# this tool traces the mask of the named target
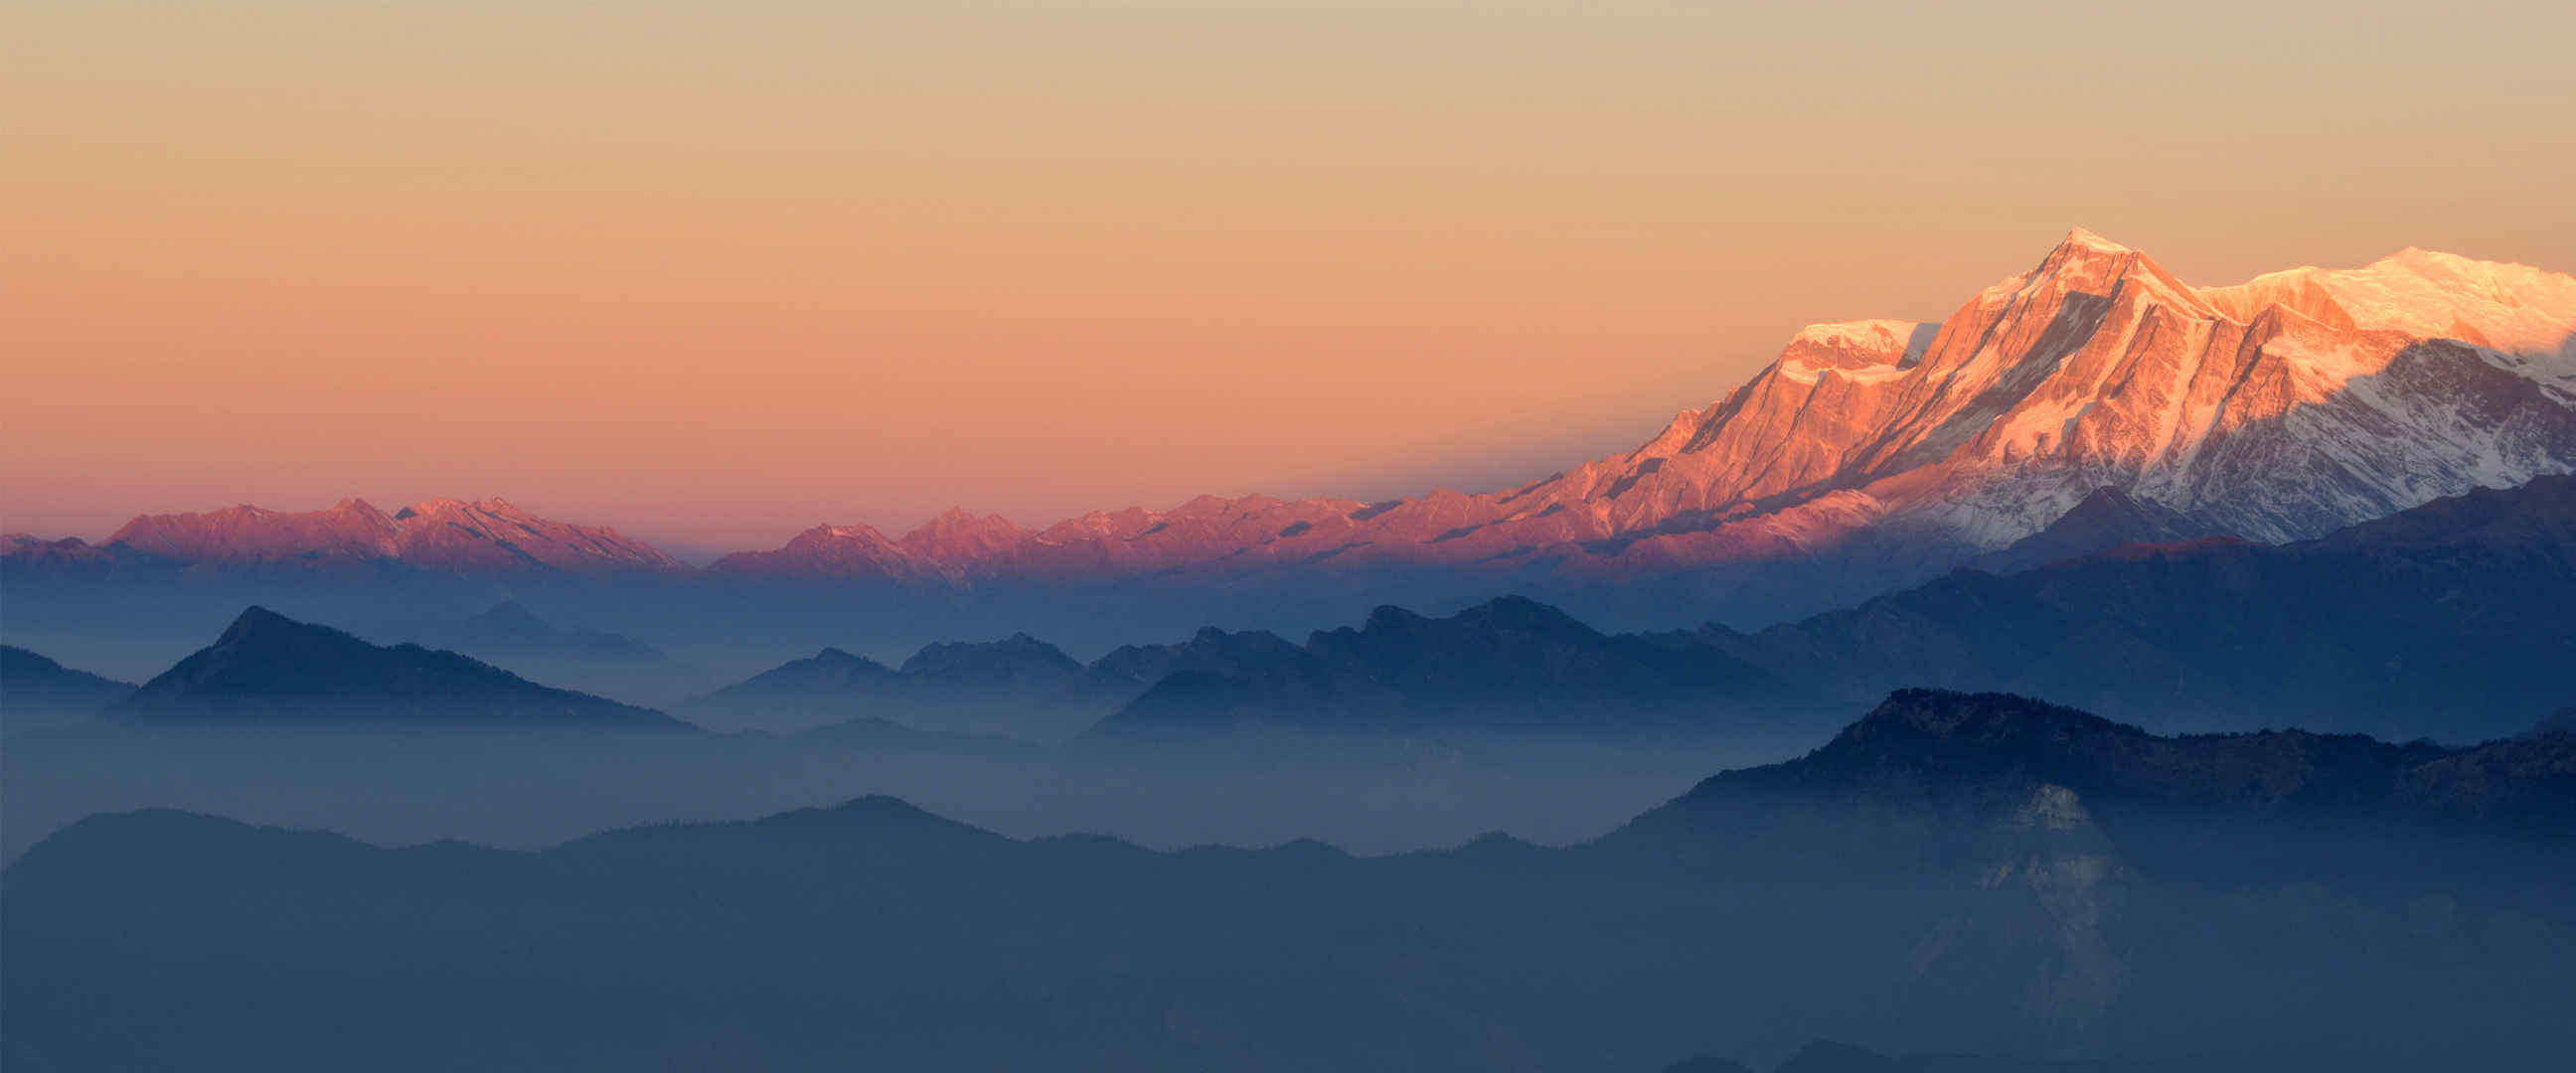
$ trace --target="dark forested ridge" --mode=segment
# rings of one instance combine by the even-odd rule
[[[2309,541],[2278,546],[2216,541],[2130,546],[2004,576],[1967,570],[1845,610],[1744,634],[1718,627],[1668,636],[1676,644],[1706,644],[1799,682],[1829,685],[1847,698],[1910,685],[2011,690],[2169,729],[2255,729],[2285,726],[2464,741],[2511,733],[2576,700],[2576,631],[2566,627],[2576,600],[2576,476],[2542,477],[2516,489],[2478,489]]]
[[[2167,730],[2251,730],[2284,726],[2461,743],[2511,733],[2575,702],[2576,635],[2563,621],[2576,600],[2576,477],[2543,477],[2515,490],[2478,490],[2302,543],[2266,547],[2227,539],[2126,545],[2003,575],[1968,569],[1858,606],[1747,634],[1717,626],[1653,634],[1608,634],[1533,599],[1504,596],[1440,617],[1382,606],[1357,625],[1313,632],[1302,645],[1266,632],[1202,628],[1183,642],[1125,645],[1086,665],[1026,633],[996,641],[928,644],[895,668],[831,647],[676,706],[677,715],[716,730],[796,731],[844,721],[1108,748],[1181,742],[1222,747],[1247,734],[1578,736],[1733,735],[1785,728],[1818,730],[1885,691],[1911,686],[2010,690]],[[535,695],[458,656],[405,645],[381,649],[328,630],[347,644],[266,665],[296,672],[261,678],[260,661],[221,655],[250,642],[286,644],[285,617],[257,611],[239,618],[218,644],[157,678],[118,710],[131,717],[183,706],[206,712],[262,690],[310,689],[307,699],[372,691],[378,705]],[[667,686],[675,671],[613,635],[528,627],[526,611],[506,603],[470,621],[558,647],[613,648],[648,669],[551,654],[533,664]],[[2094,495],[2041,538],[2061,551],[2179,523],[2115,496]],[[604,719],[603,700],[560,701]]]
[[[444,843],[394,849],[162,810],[92,817],[38,844],[0,878],[5,1038],[10,1068],[444,1068],[505,1062],[567,1069],[711,1063],[770,1068],[1160,1068],[1660,1069],[1691,1053],[1777,1064],[1820,1037],[1881,1050],[2188,1064],[2208,1069],[2497,1067],[2541,1059],[2576,1042],[2556,999],[2576,984],[2576,870],[2567,869],[2576,736],[2544,732],[2464,750],[2305,734],[2164,737],[2019,697],[1915,691],[1897,695],[1803,759],[1724,774],[1597,842],[1552,850],[1496,835],[1447,851],[1360,859],[1316,843],[1158,853],[1096,836],[1010,840],[879,796],[752,821],[629,828],[530,853]]]

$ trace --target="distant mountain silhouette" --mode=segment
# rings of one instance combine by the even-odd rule
[[[907,681],[921,683],[932,689],[948,687],[1007,691],[1027,695],[1042,695],[1063,689],[1082,673],[1083,666],[1053,646],[1021,632],[1001,640],[989,642],[944,642],[927,645],[905,661],[898,670]]]
[[[682,704],[677,710],[683,716],[708,727],[790,729],[852,719],[877,717],[897,672],[874,661],[829,646],[810,658],[795,660]]]
[[[1452,851],[1359,859],[1313,843],[1161,853],[1094,836],[1010,840],[881,796],[756,820],[633,827],[530,853],[443,843],[392,850],[165,810],[90,817],[45,839],[0,876],[0,1054],[11,1068],[445,1069],[502,1055],[551,1069],[691,1066],[920,1069],[1662,1068],[1673,1054],[1742,1053],[1809,1070],[2396,1070],[2544,1067],[2576,1043],[2561,997],[2576,985],[2576,877],[2566,735],[2543,757],[2297,734],[2167,738],[2024,698],[1917,691],[1895,696],[1803,759],[1722,774],[1601,841],[1554,850],[1492,837]],[[1906,1059],[1809,1040],[1902,1041]]]
[[[792,731],[845,720],[884,721],[922,729],[1056,742],[1077,733],[1098,716],[1098,703],[1085,689],[1085,667],[1049,644],[1022,633],[992,642],[943,642],[926,645],[895,669],[833,647],[684,703],[679,710],[697,722],[716,727]]]
[[[1641,417],[1633,447],[1471,493],[1446,489],[1386,500],[1202,495],[1170,506],[1096,509],[1034,528],[956,508],[898,537],[863,524],[815,525],[767,551],[736,551],[698,571],[612,528],[548,520],[504,501],[429,500],[388,514],[355,499],[319,511],[250,507],[139,516],[95,547],[32,539],[0,544],[0,573],[20,595],[81,612],[102,581],[324,580],[354,589],[435,581],[491,596],[476,580],[580,594],[609,609],[688,601],[814,611],[840,626],[938,620],[937,633],[1023,629],[1104,647],[1218,620],[1294,633],[1387,604],[1453,607],[1503,591],[1524,592],[1616,628],[1691,626],[1713,618],[1743,630],[1854,604],[1992,553],[2000,571],[2149,536],[2136,523],[2165,511],[2217,533],[2270,542],[2305,539],[2475,487],[2576,470],[2576,277],[2412,248],[2353,269],[2295,268],[2224,286],[2190,286],[2142,252],[2078,227],[2020,270],[1968,295],[1938,324],[1872,318],[1809,325],[1787,336],[1773,361],[1721,396]],[[2139,509],[2109,529],[2068,526],[2014,551],[2109,487]],[[791,650],[859,641],[848,629],[797,630]]]
[[[2576,599],[2576,477],[2544,477],[2516,490],[2478,490],[2303,543],[2267,547],[2221,537],[2162,544],[2129,541],[2198,531],[2190,522],[2106,488],[2017,552],[2045,563],[2005,577],[1970,569],[1862,605],[1747,635],[1721,627],[1647,634],[1607,634],[1523,596],[1496,599],[1442,619],[1382,606],[1358,626],[1316,632],[1301,646],[1267,632],[1202,629],[1185,642],[1121,647],[1085,668],[1035,638],[927,646],[896,671],[832,650],[691,702],[685,711],[714,725],[792,729],[838,718],[876,718],[921,727],[1060,740],[1088,728],[1094,744],[1208,740],[1247,733],[1432,734],[1476,730],[1551,733],[1694,732],[1810,722],[1910,684],[2025,693],[2170,729],[2251,729],[2281,725],[2462,741],[2519,732],[2576,697],[2560,667],[2576,661],[2576,634],[2559,623]]]
[[[2010,694],[1913,689],[1896,692],[1826,745],[1794,761],[1715,775],[1668,805],[1640,817],[1609,842],[1679,825],[1704,835],[1703,822],[1753,828],[1763,838],[1779,837],[1746,822],[1784,800],[1802,809],[1818,801],[1892,815],[1981,813],[2020,807],[2045,788],[2062,788],[2091,805],[2182,814],[2210,812],[2295,819],[2324,816],[2397,822],[2454,822],[2538,828],[2576,820],[2576,736],[2552,735],[2502,739],[2464,748],[2386,743],[2361,735],[2331,735],[2295,730],[2165,737],[2076,710]]]
[[[639,704],[668,704],[703,691],[708,683],[705,673],[677,662],[660,650],[621,634],[560,622],[542,615],[518,600],[506,600],[462,619],[432,621],[377,632],[381,638],[413,641],[425,647],[459,652],[531,678]]]
[[[502,602],[458,624],[452,638],[467,646],[574,653],[643,664],[667,661],[667,657],[657,649],[615,633],[556,625],[516,600]]]
[[[82,721],[136,690],[134,685],[66,667],[43,655],[15,646],[0,645],[0,730],[15,731]]]
[[[1088,691],[1123,705],[1176,673],[1189,672],[1216,675],[1241,672],[1275,660],[1294,660],[1300,647],[1268,631],[1230,632],[1210,627],[1201,629],[1186,642],[1120,646],[1089,666],[1086,672]]]
[[[1488,729],[1615,734],[1667,730],[1700,731],[1766,715],[1765,707],[1795,700],[1796,691],[1762,669],[1711,648],[1661,645],[1639,637],[1606,635],[1553,608],[1522,597],[1506,597],[1437,620],[1393,607],[1379,608],[1362,626],[1317,633],[1303,648],[1258,644],[1222,667],[1172,674],[1100,724],[1094,735],[1104,740],[1167,738],[1251,730],[1392,732]]]
[[[1511,596],[1437,620],[1393,607],[1380,608],[1363,626],[1315,633],[1303,647],[1264,631],[1229,632],[1207,627],[1181,643],[1122,646],[1086,667],[1026,634],[990,643],[928,645],[896,671],[832,648],[683,705],[682,713],[711,726],[806,725],[827,718],[876,718],[914,726],[1059,740],[1087,730],[1093,744],[1207,741],[1238,733],[1412,734],[1483,730],[1618,735],[1660,731],[1706,732],[1745,717],[1771,717],[1771,706],[1801,696],[1789,685],[1716,650],[1603,634],[1542,603]]]
[[[243,612],[214,644],[193,654],[104,711],[106,718],[137,725],[324,727],[386,725],[420,729],[482,729],[682,730],[689,726],[653,711],[537,684],[465,656],[408,644],[382,648],[335,629],[298,622],[255,606]]]
[[[2465,740],[2517,732],[2542,714],[2576,701],[2576,630],[2566,629],[2568,608],[2576,606],[2576,477],[2554,475],[2510,490],[2480,489],[2304,542],[2272,547],[2224,541],[2132,546],[2002,577],[1968,570],[1846,610],[1745,634],[1715,626],[1670,640],[1713,647],[1797,681],[1838,687],[1846,700],[1908,684],[2017,691],[2166,727],[2247,729],[2283,725]]]

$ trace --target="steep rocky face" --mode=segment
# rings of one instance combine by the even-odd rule
[[[875,717],[885,705],[884,698],[896,688],[897,673],[883,664],[828,646],[810,658],[795,660],[684,703],[678,713],[695,723],[720,730],[751,729],[799,729],[844,720]]]
[[[210,512],[139,516],[111,535],[102,547],[128,549],[178,563],[224,568],[284,565],[351,568],[386,562],[437,571],[488,572],[539,568],[585,573],[624,573],[680,570],[683,564],[646,544],[604,528],[545,520],[497,498],[476,503],[444,498],[416,504],[389,515],[360,499],[348,499],[320,512],[280,512],[245,504]]]

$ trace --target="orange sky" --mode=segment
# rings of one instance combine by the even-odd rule
[[[1382,495],[1507,483],[1633,443],[1732,386],[1804,322],[1877,316],[1936,318],[2080,224],[2146,250],[2195,283],[2304,263],[2357,264],[2407,244],[2576,270],[2576,16],[2569,5],[2292,5],[1832,4],[1760,13],[1714,3],[727,3],[247,1],[12,5],[0,18],[0,528],[99,537],[135,511],[503,495],[534,510],[690,547],[771,546],[818,520],[907,526],[952,503],[1041,523],[1090,506],[1169,505],[1197,492]]]

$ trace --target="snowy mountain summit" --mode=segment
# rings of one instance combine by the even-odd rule
[[[1779,361],[1715,406],[1681,418],[1654,443],[1623,459],[1611,484],[1531,497],[1606,500],[1622,522],[1690,508],[1760,516],[1833,503],[1839,513],[1948,535],[1990,549],[2032,533],[2100,487],[2111,487],[2256,540],[2306,537],[2480,485],[2509,485],[2576,465],[2576,278],[2412,249],[2354,270],[2293,269],[2227,288],[2192,288],[2138,252],[2078,228],[2031,270],[1989,286],[1939,325],[1821,325],[1800,333]]]
[[[1713,565],[1832,557],[1847,549],[1905,547],[1919,565],[1999,549],[2040,530],[2101,488],[2191,519],[2192,528],[2271,542],[2310,536],[2467,490],[2576,470],[2576,280],[2564,274],[2411,249],[2355,270],[2291,269],[2229,287],[2192,287],[2138,251],[2077,228],[2030,269],[1986,288],[1937,325],[1880,319],[1810,326],[1793,336],[1775,362],[1714,405],[1682,413],[1640,448],[1512,489],[1474,495],[1443,491],[1386,503],[1205,497],[1171,511],[1094,512],[1039,531],[984,530],[972,553],[936,564],[950,578],[1046,578],[1337,570],[1385,566],[1463,566],[1584,582]]]
[[[817,525],[778,549],[727,555],[706,573],[743,582],[972,587],[991,582],[1285,583],[1303,590],[1318,575],[1341,575],[1355,593],[1391,571],[1450,573],[1458,596],[1488,595],[1499,582],[1591,608],[1580,592],[1616,601],[1633,578],[1689,574],[1693,588],[1664,601],[1685,612],[1726,605],[1745,618],[1809,613],[1908,584],[2036,534],[2105,488],[2158,530],[2278,541],[2309,537],[2447,496],[2576,470],[2576,277],[2411,248],[2356,269],[2297,268],[2222,287],[2193,287],[2134,249],[2077,228],[2029,269],[1985,288],[1938,324],[1881,319],[1814,325],[1793,334],[1775,361],[1716,403],[1681,413],[1642,446],[1513,488],[1473,495],[1445,490],[1393,501],[1202,496],[1169,510],[1093,511],[1037,530],[957,509],[899,538],[864,525]],[[321,566],[391,560],[453,572],[687,573],[674,559],[611,530],[546,521],[505,503],[440,500],[385,516],[360,501],[298,515],[251,508],[138,518],[101,547],[13,537],[8,560],[63,570],[129,550],[184,563]]]

